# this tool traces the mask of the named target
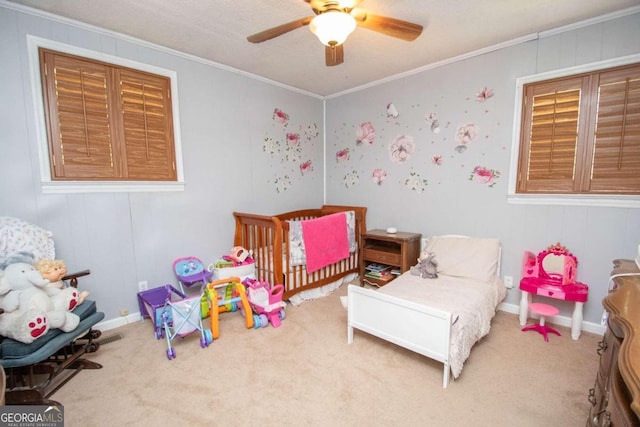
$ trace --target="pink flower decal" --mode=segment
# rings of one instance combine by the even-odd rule
[[[481,91],[477,93],[476,97],[476,101],[480,102],[484,102],[488,100],[490,98],[494,96],[494,91],[495,90],[484,87]]]
[[[347,148],[348,149],[339,150],[336,154],[336,162],[338,162],[345,161],[349,159],[349,149]]]
[[[387,172],[382,169],[379,168],[375,168],[372,173],[372,177],[373,181],[377,183],[379,185],[381,185],[384,180],[387,176]]]
[[[400,163],[404,163],[415,150],[415,144],[412,136],[404,135],[399,135],[393,140],[389,146],[389,151],[390,157],[393,162]]]
[[[273,119],[278,122],[282,124],[287,124],[289,117],[288,115],[278,108],[275,108],[273,115]]]
[[[432,158],[432,163],[436,165],[441,165],[443,160],[442,156],[440,155],[434,155]]]
[[[361,144],[366,143],[370,145],[374,143],[375,137],[375,130],[371,122],[364,122],[357,128],[356,133],[356,141],[357,145]]]
[[[474,124],[470,123],[459,127],[456,134],[456,140],[459,145],[466,145],[468,144],[477,138],[479,131],[478,127]]]
[[[495,180],[500,177],[500,172],[495,170],[489,169],[485,167],[481,166],[476,166],[473,170],[469,178],[469,180],[482,184],[486,184],[490,187],[492,187],[496,184]]]
[[[286,136],[287,145],[293,147],[298,146],[300,143],[300,138],[299,134],[289,133],[287,133]]]
[[[301,174],[304,175],[305,173],[313,171],[312,161],[308,160],[300,164],[300,166],[299,166]]]

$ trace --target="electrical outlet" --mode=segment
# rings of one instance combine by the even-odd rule
[[[504,283],[507,288],[512,288],[513,286],[513,277],[511,276],[504,276]]]
[[[120,309],[120,316],[123,317],[127,316],[128,314],[128,309],[124,308]]]
[[[141,281],[138,283],[138,287],[140,292],[148,290],[148,283],[145,279],[145,281]]]

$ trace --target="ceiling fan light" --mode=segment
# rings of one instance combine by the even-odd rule
[[[354,17],[349,14],[338,11],[328,11],[313,18],[309,25],[311,32],[315,34],[324,45],[333,46],[342,44],[350,34],[354,31],[356,24]]]

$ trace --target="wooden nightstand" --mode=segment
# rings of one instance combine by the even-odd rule
[[[362,240],[361,244],[362,250],[360,258],[360,276],[361,284],[368,283],[378,286],[382,286],[389,282],[389,280],[381,280],[365,276],[368,264],[375,264],[389,266],[403,273],[409,270],[411,266],[415,265],[420,254],[421,234],[417,233],[399,232],[392,234],[380,229],[376,229],[368,231],[361,236]]]

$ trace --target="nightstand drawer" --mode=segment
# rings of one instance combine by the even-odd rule
[[[393,253],[380,250],[372,249],[368,248],[364,248],[363,255],[364,260],[374,260],[377,262],[397,266],[401,266],[401,260],[402,258],[400,253]]]

